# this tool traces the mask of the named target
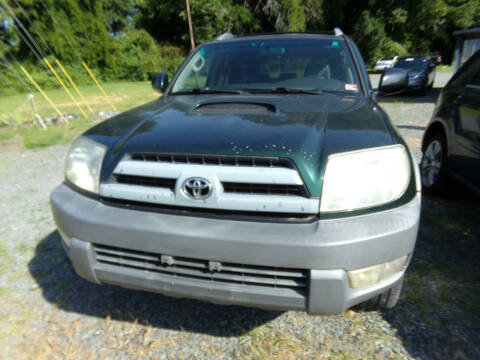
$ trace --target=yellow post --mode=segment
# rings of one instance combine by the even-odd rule
[[[20,66],[21,70],[24,72],[27,77],[33,84],[46,100],[52,107],[62,119],[64,119],[68,124],[68,120],[65,118],[64,118],[62,114],[59,110],[46,94],[43,91],[40,87],[26,70],[23,66]]]
[[[93,115],[95,113],[80,91],[75,83],[66,70],[63,66],[61,62],[57,59],[55,61],[65,76],[77,93],[81,98],[84,104],[89,110]]]
[[[85,112],[84,111],[73,96],[73,95],[53,67],[46,57],[43,60],[47,65],[56,78],[67,93],[71,99],[78,108],[81,113],[84,117],[84,118],[88,120],[88,118]]]
[[[97,80],[85,62],[82,62],[82,64],[95,83],[104,96],[107,100],[111,106],[114,110],[118,110],[116,108],[106,93],[101,85]]]

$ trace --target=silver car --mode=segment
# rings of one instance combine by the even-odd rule
[[[374,69],[375,72],[382,72],[387,68],[391,66],[394,60],[394,58],[380,58],[376,63]]]

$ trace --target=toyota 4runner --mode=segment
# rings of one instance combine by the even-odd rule
[[[392,308],[398,300],[404,275],[416,243],[420,211],[420,183],[416,164],[407,146],[375,99],[362,58],[354,42],[337,29],[331,33],[294,33],[238,37],[228,34],[197,47],[182,64],[169,84],[166,72],[155,75],[152,85],[164,94],[156,100],[118,115],[93,127],[76,140],[67,156],[64,181],[51,195],[52,211],[66,251],[77,273],[89,281],[226,304],[233,304],[280,310],[305,310],[312,314],[337,314],[359,303]]]

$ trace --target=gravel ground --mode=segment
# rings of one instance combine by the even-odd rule
[[[480,359],[480,317],[477,307],[480,298],[478,282],[480,252],[478,242],[480,234],[478,209],[479,201],[463,190],[457,196],[444,199],[424,198],[422,221],[417,248],[406,278],[405,288],[398,308],[384,312],[360,312],[355,309],[338,316],[312,316],[299,312],[274,312],[231,306],[223,306],[187,299],[176,299],[154,294],[92,284],[76,276],[60,245],[48,204],[48,195],[63,178],[63,160],[68,146],[55,146],[39,150],[0,155],[0,295],[2,302],[0,309],[0,359],[104,359],[245,358],[386,359]],[[379,101],[417,154],[422,132],[430,117],[437,89],[433,89],[428,97],[379,98]]]

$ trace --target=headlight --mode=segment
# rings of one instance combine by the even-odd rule
[[[401,145],[382,147],[331,155],[328,159],[324,177],[320,212],[331,212],[355,210],[381,205],[398,199],[405,191],[410,181],[410,162],[406,149]]]
[[[66,159],[65,174],[66,179],[78,187],[90,192],[97,193],[99,192],[99,180],[102,163],[106,151],[106,147],[91,140],[85,137],[81,137],[75,141],[68,154]]]

